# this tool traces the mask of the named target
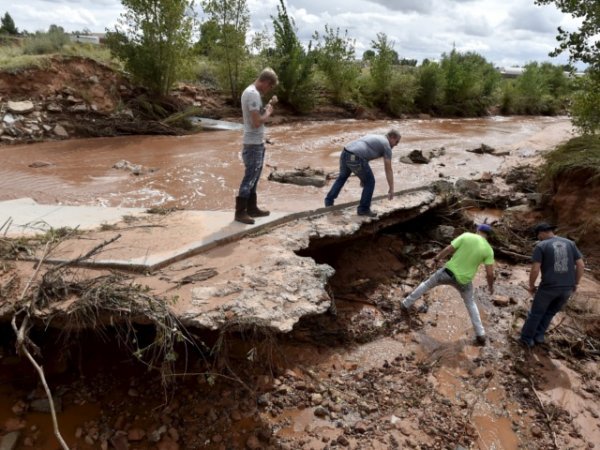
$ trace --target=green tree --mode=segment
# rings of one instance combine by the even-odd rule
[[[442,54],[441,67],[444,77],[444,98],[442,108],[442,113],[448,115],[467,116],[482,115],[486,114],[489,107],[493,105],[495,99],[494,95],[500,80],[500,75],[496,69],[481,56],[473,52],[461,53],[453,49],[449,54]]]
[[[278,75],[279,79],[279,84],[277,92],[281,101],[290,106],[296,113],[306,113],[313,109],[315,103],[313,73],[314,59],[309,43],[308,50],[304,49],[297,36],[293,19],[288,14],[284,2],[280,0],[277,17],[271,17],[273,21],[275,46],[271,59],[271,65]]]
[[[555,56],[565,51],[569,51],[569,59],[571,63],[580,61],[589,65],[588,74],[576,83],[577,90],[573,98],[573,104],[571,110],[572,121],[583,133],[592,134],[600,132],[600,105],[598,101],[600,89],[600,3],[596,0],[536,0],[535,4],[542,5],[553,4],[563,12],[570,14],[577,18],[581,19],[581,25],[577,31],[568,31],[559,27],[557,36],[558,46],[550,55]]]
[[[208,14],[209,20],[217,25],[211,25],[211,32],[215,33],[216,41],[213,46],[209,45],[208,52],[210,59],[216,62],[219,73],[226,80],[226,84],[233,101],[238,104],[245,80],[240,80],[243,68],[248,58],[248,50],[246,46],[246,35],[249,28],[250,20],[249,11],[245,0],[206,0],[202,2],[204,11]]]
[[[372,61],[375,56],[375,51],[371,49],[369,49],[364,52],[363,51],[362,61],[364,62],[368,62]]]
[[[195,47],[195,51],[200,55],[205,56],[209,56],[212,50],[217,44],[218,40],[219,40],[220,30],[219,26],[216,20],[211,19],[204,22],[200,25],[200,38]]]
[[[317,32],[314,33],[313,38],[316,42],[314,51],[317,67],[325,76],[329,88],[333,93],[334,102],[339,103],[343,102],[349,96],[356,81],[359,75],[360,71],[355,61],[355,54],[354,41],[347,37],[347,30],[344,35],[340,37],[339,28],[335,30],[325,25],[325,31],[322,36]]]
[[[557,39],[559,45],[550,56],[555,56],[565,51],[569,52],[571,62],[581,61],[587,64],[600,68],[600,3],[596,0],[535,0],[535,4],[542,5],[553,4],[564,13],[570,14],[577,18],[581,18],[581,25],[577,31],[567,31],[558,26],[558,32]]]
[[[385,33],[378,33],[376,40],[371,42],[372,47],[375,51],[375,55],[371,61],[370,70],[370,75],[372,82],[372,88],[370,94],[375,104],[384,108],[388,101],[390,93],[390,88],[389,83],[392,77],[394,61],[397,59],[397,54],[393,48],[394,43],[390,41]]]
[[[19,33],[14,21],[7,11],[4,16],[0,20],[0,34],[18,35]]]
[[[576,90],[572,97],[571,110],[571,118],[574,125],[584,134],[600,134],[600,70],[592,68],[582,77],[577,79],[575,83]]]
[[[444,91],[444,76],[439,64],[435,62],[431,62],[427,60],[418,68],[418,92],[415,99],[415,104],[420,111],[427,113],[439,113]]]
[[[121,0],[126,11],[120,16],[118,24],[113,31],[107,30],[106,44],[114,55],[124,61],[126,69],[130,72],[135,80],[156,94],[166,94],[178,78],[189,71],[193,56],[191,38],[195,28],[195,19],[191,14],[194,3],[190,0]]]

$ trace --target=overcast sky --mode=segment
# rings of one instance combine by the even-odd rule
[[[567,63],[567,54],[551,59],[547,54],[555,47],[557,28],[575,29],[579,23],[568,15],[564,15],[553,6],[536,6],[533,0],[286,0],[288,13],[294,18],[300,40],[307,44],[315,30],[323,33],[324,25],[348,31],[348,35],[356,40],[356,52],[358,56],[369,49],[378,32],[386,34],[401,58],[416,59],[420,62],[425,58],[436,59],[456,46],[456,50],[477,52],[496,65],[506,67],[525,64],[531,61],[548,61],[558,64]],[[89,29],[95,32],[103,32],[107,27],[112,29],[123,10],[120,0],[26,0],[16,1],[0,0],[0,15],[9,12],[19,30],[35,31],[48,29],[51,24],[61,25],[66,31]],[[247,0],[254,32],[263,30],[265,26],[272,32],[271,16],[277,14],[278,0]]]

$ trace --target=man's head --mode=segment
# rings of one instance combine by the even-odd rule
[[[534,233],[537,238],[541,240],[547,239],[548,238],[554,236],[554,232],[553,232],[556,227],[552,225],[545,222],[541,222],[536,225],[534,229]]]
[[[484,223],[477,226],[477,232],[482,235],[486,237],[486,238],[490,236],[493,231],[493,229],[491,225],[487,224]]]
[[[386,134],[386,136],[392,148],[396,146],[399,142],[401,138],[401,137],[400,133],[396,130],[394,129],[390,129]]]
[[[257,79],[254,84],[257,89],[261,94],[265,94],[274,88],[278,85],[278,78],[276,74],[273,69],[269,68],[265,68],[259,75]]]

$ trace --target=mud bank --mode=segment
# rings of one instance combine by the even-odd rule
[[[406,317],[401,314],[398,301],[429,273],[428,260],[451,238],[473,224],[460,207],[444,208],[435,193],[422,194],[382,215],[381,219],[358,223],[352,212],[341,211],[281,226],[270,232],[211,252],[211,262],[222,252],[230,256],[252,253],[254,259],[236,259],[236,270],[244,277],[225,277],[258,292],[254,303],[266,296],[271,303],[268,287],[243,266],[252,262],[258,267],[274,234],[285,245],[303,278],[286,277],[280,284],[277,264],[271,267],[282,310],[288,301],[284,282],[296,283],[297,291],[310,291],[310,277],[318,279],[310,267],[328,267],[326,281],[320,289],[322,310],[303,315],[284,333],[258,319],[247,298],[240,295],[236,308],[224,308],[208,327],[182,326],[176,321],[168,325],[182,328],[181,340],[168,347],[170,358],[158,357],[165,342],[160,322],[144,325],[140,317],[125,327],[119,326],[116,310],[112,318],[78,330],[59,320],[32,330],[31,339],[41,344],[43,360],[55,397],[60,404],[59,425],[72,449],[305,449],[476,448],[487,449],[592,448],[600,436],[598,358],[584,340],[565,339],[569,329],[583,323],[577,316],[598,314],[593,301],[599,283],[586,278],[572,306],[549,336],[549,346],[527,353],[509,339],[518,330],[529,302],[521,283],[527,279],[526,267],[498,260],[496,296],[487,295],[482,278],[476,278],[476,293],[490,342],[486,348],[473,346],[473,333],[459,294],[450,288],[439,287],[424,298],[427,308]],[[57,444],[52,436],[48,412],[39,412],[45,396],[26,360],[14,354],[14,336],[7,324],[0,328],[2,337],[0,422],[2,437],[17,436],[17,448],[55,449]],[[191,269],[181,266],[142,278],[149,281]],[[496,218],[497,211],[476,211],[478,217]],[[228,286],[212,278],[196,284]],[[206,254],[191,260],[194,264],[206,263]],[[290,316],[272,322],[283,327]],[[124,302],[120,314],[129,315]]]

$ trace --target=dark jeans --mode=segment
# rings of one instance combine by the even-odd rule
[[[572,288],[561,289],[559,288],[539,288],[534,297],[530,311],[521,331],[521,340],[530,347],[537,343],[544,343],[544,335],[550,324],[554,316],[564,307],[572,293]]]
[[[338,177],[327,195],[325,199],[325,206],[332,206],[350,175],[353,173],[359,178],[363,185],[363,189],[358,209],[358,213],[365,213],[370,211],[371,202],[375,186],[375,178],[367,160],[359,157],[345,150],[343,150],[340,156],[340,168]]]
[[[259,144],[249,145],[245,144],[243,147],[242,157],[245,165],[245,172],[239,190],[239,197],[245,198],[249,198],[252,193],[256,193],[257,185],[261,175],[263,167],[265,151],[265,147],[264,144]]]

